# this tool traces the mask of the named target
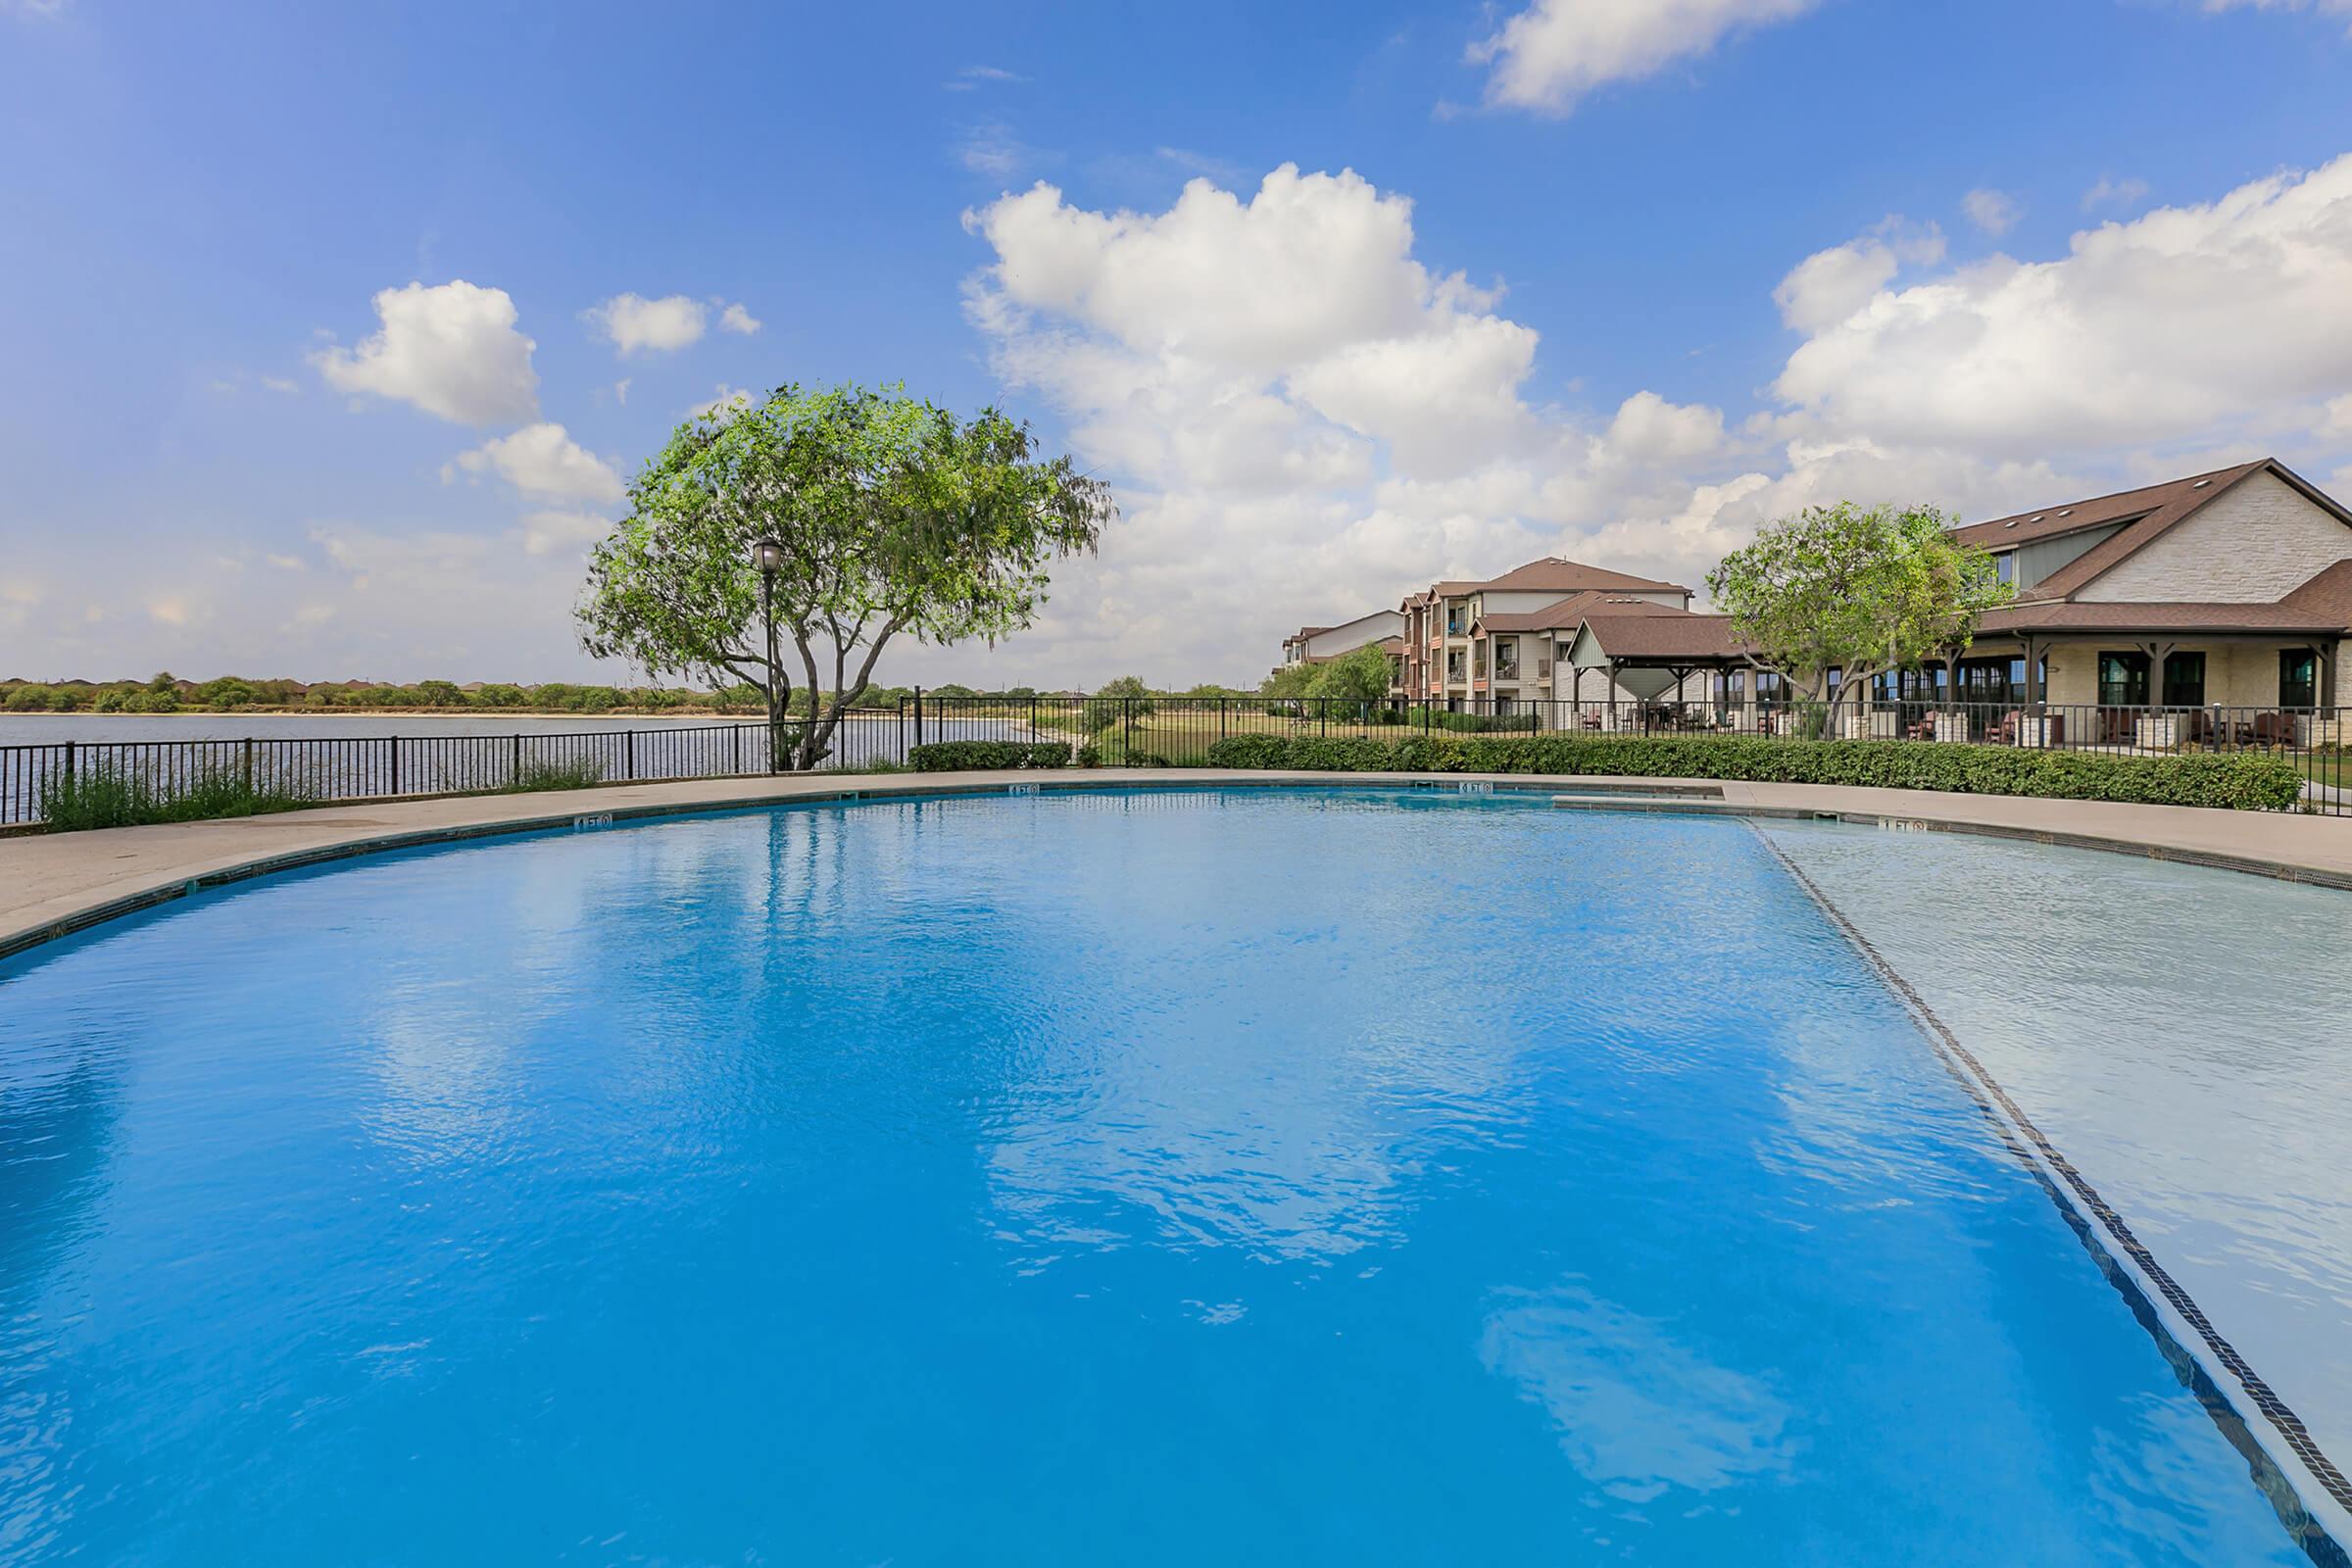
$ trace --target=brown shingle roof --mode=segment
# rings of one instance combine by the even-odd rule
[[[1658,660],[1732,661],[1744,659],[1744,649],[1733,632],[1730,616],[1691,614],[1658,616],[1596,616],[1585,622],[1605,655],[1619,660]]]
[[[1954,530],[1953,539],[1963,544],[1999,549],[2118,522],[2134,520],[2183,501],[2201,505],[2214,492],[2264,466],[2260,461],[2136,489],[1986,520]]]
[[[2102,526],[2125,525],[2030,590],[2034,598],[2062,600],[2070,597],[2253,474],[2267,469],[2352,526],[2352,513],[2274,460],[2266,459],[2152,486],[1954,529],[1953,537],[1960,543],[1998,550]]]
[[[1691,612],[1678,606],[1662,605],[1628,594],[1592,591],[1573,595],[1534,612],[1497,612],[1481,615],[1472,628],[1472,633],[1563,629],[1574,627],[1586,619],[1608,615],[1688,615]]]
[[[1988,612],[1980,624],[1980,635],[1999,635],[2023,631],[2135,630],[2174,632],[2309,632],[2335,635],[2352,629],[2352,559],[2330,564],[2276,603],[2172,602],[2060,602],[2038,603]]]
[[[1437,596],[1457,597],[1481,591],[1576,593],[1593,590],[1620,590],[1688,593],[1688,589],[1676,584],[1642,578],[1558,558],[1545,558],[1517,566],[1495,578],[1480,581],[1444,581],[1433,585],[1430,592]]]

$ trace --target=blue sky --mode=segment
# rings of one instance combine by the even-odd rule
[[[1839,495],[2005,511],[2271,451],[2339,491],[2352,487],[2352,7],[2341,1],[1507,0],[1502,4],[881,7],[0,4],[0,674],[586,675],[566,618],[584,540],[616,513],[613,488],[689,410],[729,390],[842,378],[899,381],[948,404],[1004,403],[1113,479],[1127,512],[1098,560],[1065,570],[1045,623],[998,651],[906,649],[884,662],[893,680],[1254,680],[1289,628],[1391,602],[1417,583],[1556,553],[1688,580],[1766,517]]]

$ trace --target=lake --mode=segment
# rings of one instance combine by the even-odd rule
[[[135,773],[167,793],[224,771],[324,800],[500,789],[544,766],[584,769],[611,781],[764,773],[762,724],[711,717],[519,715],[465,711],[447,716],[351,713],[0,714],[0,825],[37,821],[46,782],[67,769],[108,768]],[[902,761],[916,737],[911,715],[880,713],[845,718],[826,766],[850,769]],[[1027,739],[1027,725],[1006,719],[926,719],[920,740]]]

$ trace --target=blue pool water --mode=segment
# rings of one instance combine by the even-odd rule
[[[387,857],[212,893],[0,966],[0,1562],[981,1562],[2309,1563],[2204,1409],[1887,993],[1748,828],[1734,821],[1559,812],[1507,799],[1281,791],[948,800],[724,816]]]

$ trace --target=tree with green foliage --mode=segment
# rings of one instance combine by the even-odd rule
[[[780,660],[769,661],[761,622],[761,577],[750,559],[754,540],[772,534],[786,558],[772,584],[778,632],[798,654],[805,692],[827,691],[778,764],[805,770],[826,758],[842,716],[867,688],[876,660],[898,635],[936,645],[1001,637],[1029,625],[1046,597],[1049,565],[1070,553],[1093,550],[1115,511],[1106,488],[1063,457],[1042,458],[1029,428],[991,409],[968,420],[895,390],[784,386],[757,404],[703,416],[680,427],[629,488],[630,513],[594,551],[578,615],[590,654],[627,659],[650,671],[699,675],[710,684],[759,683],[782,709],[794,686]],[[820,651],[832,659],[829,685],[819,673]]]
[[[1768,524],[1749,545],[1731,553],[1707,576],[1709,592],[1757,666],[1780,673],[1819,710],[1832,669],[1842,671],[1843,690],[1865,697],[1875,676],[1966,650],[1982,613],[2013,598],[1988,552],[1957,543],[1950,534],[1955,522],[1932,508],[1859,507],[1842,501]]]
[[[1396,679],[1396,662],[1383,645],[1366,644],[1317,666],[1306,695],[1350,706],[1359,713],[1367,713],[1372,709],[1386,703]]]
[[[1098,733],[1124,720],[1149,716],[1155,710],[1152,690],[1138,677],[1128,674],[1105,682],[1083,707],[1081,713],[1082,726],[1089,733]]]
[[[1282,665],[1270,672],[1260,684],[1259,695],[1268,699],[1289,700],[1308,697],[1322,667],[1301,662]]]

